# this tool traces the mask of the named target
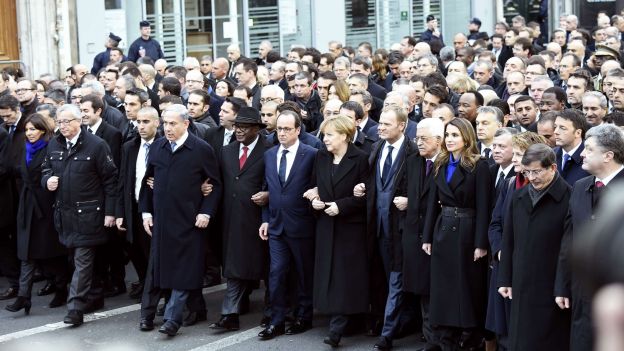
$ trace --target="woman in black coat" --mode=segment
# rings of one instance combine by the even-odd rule
[[[486,309],[487,269],[488,228],[492,186],[487,160],[481,158],[476,147],[477,143],[473,127],[467,119],[455,118],[446,125],[444,145],[434,164],[434,179],[428,202],[428,209],[423,236],[423,248],[431,257],[430,323],[436,327],[442,350],[451,350],[461,346],[465,348],[478,347],[482,341],[482,331]]]
[[[326,150],[319,150],[316,157],[315,165],[317,192],[313,190],[306,192],[305,196],[310,199],[318,217],[316,229],[316,252],[314,276],[314,306],[320,311],[332,315],[329,336],[323,341],[327,344],[337,347],[350,315],[368,312],[368,264],[366,240],[366,201],[364,197],[355,197],[352,192],[355,185],[365,181],[369,169],[367,156],[351,143],[355,132],[355,125],[349,117],[338,116],[323,122],[321,129]]]
[[[65,303],[67,296],[68,271],[66,251],[59,241],[59,237],[54,227],[53,212],[54,194],[41,187],[41,166],[45,158],[47,144],[53,133],[53,127],[41,114],[33,114],[25,120],[25,129],[26,143],[24,156],[19,168],[23,182],[23,186],[20,197],[17,219],[17,243],[18,257],[21,261],[21,270],[18,296],[13,304],[6,306],[6,311],[17,312],[23,308],[28,315],[31,307],[31,293],[35,268],[37,264],[55,277],[56,294],[48,307],[58,307]]]

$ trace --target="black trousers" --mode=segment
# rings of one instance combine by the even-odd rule
[[[5,277],[6,277],[10,287],[16,289],[19,287],[20,267],[20,262],[17,256],[17,252],[16,229],[14,224],[0,229],[0,270]]]
[[[129,258],[133,265],[137,274],[139,281],[144,282],[145,280],[147,270],[151,241],[151,236],[148,235],[143,226],[142,216],[139,212],[136,202],[133,202],[133,207],[132,211],[133,215],[133,224],[132,233],[133,231],[132,241],[126,244],[126,246]]]

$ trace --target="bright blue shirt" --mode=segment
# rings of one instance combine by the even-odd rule
[[[451,182],[450,181],[452,177],[460,162],[461,158],[455,161],[452,153],[449,154],[450,157],[449,162],[446,169],[446,180],[447,184]]]

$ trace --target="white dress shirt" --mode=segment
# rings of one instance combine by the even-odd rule
[[[605,185],[603,186],[607,186],[609,182],[613,180],[617,174],[619,174],[624,168],[624,166],[621,166],[620,168],[608,176],[603,179],[599,179],[597,176],[595,180],[596,182],[600,181]]]
[[[146,149],[145,144],[153,144],[154,138],[150,139],[152,140],[146,141],[141,138],[141,143],[138,152],[135,167],[135,198],[138,203],[140,191],[142,185],[142,181],[144,177],[146,170],[146,165],[147,161],[146,157],[148,154]]]
[[[395,162],[400,148],[401,148],[403,142],[405,137],[404,134],[401,134],[401,137],[395,142],[391,144],[387,142],[384,143],[384,145],[378,167],[379,167],[379,175],[384,176],[382,172],[383,172],[383,167],[385,163],[385,161],[388,155],[388,146],[392,146],[393,148],[391,158],[392,156],[392,165]]]
[[[88,129],[90,129],[92,134],[94,134],[95,135],[98,129],[101,125],[102,123],[102,119],[100,118],[93,126],[89,126]]]
[[[258,140],[259,140],[259,136],[257,136],[255,140],[251,143],[249,145],[245,145],[242,143],[240,143],[239,148],[239,159],[241,158],[244,152],[243,151],[243,147],[247,146],[246,147],[248,148],[247,153],[247,155],[248,159],[249,157],[251,154],[251,153],[257,144]],[[279,155],[280,157],[282,156],[280,155]]]
[[[224,128],[224,135],[223,142],[223,146],[225,146],[229,144],[232,136],[234,132],[234,130],[229,130],[226,128]]]
[[[277,170],[279,175],[280,164],[283,150],[288,150],[288,153],[286,155],[286,163],[287,161],[286,168],[285,179],[287,180],[288,178],[298,150],[299,144],[300,144],[298,138],[295,143],[291,146],[285,149],[282,145],[278,148],[277,159]]]

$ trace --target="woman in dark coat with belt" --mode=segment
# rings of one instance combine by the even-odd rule
[[[323,342],[332,346],[338,346],[348,320],[349,315],[364,313],[368,311],[368,278],[365,198],[352,195],[354,186],[366,180],[369,167],[366,154],[351,143],[355,133],[355,125],[349,117],[339,116],[323,122],[321,131],[326,149],[318,151],[315,162],[316,181],[318,192],[309,191],[304,195],[312,201],[312,205],[318,216],[316,231],[316,249],[314,284],[314,306],[320,311],[332,315],[329,335]]]
[[[423,248],[431,257],[430,323],[435,327],[439,340],[439,346],[444,350],[453,350],[460,346],[465,348],[478,347],[482,342],[482,333],[486,308],[488,228],[492,186],[487,160],[480,158],[474,129],[468,120],[461,118],[455,118],[446,125],[445,138],[442,149],[434,164],[434,179],[428,202],[428,209],[423,236]]]
[[[52,308],[62,306],[66,301],[67,295],[68,271],[66,250],[59,241],[59,237],[54,227],[53,212],[54,194],[41,187],[41,166],[45,158],[47,144],[53,133],[53,127],[41,114],[33,114],[26,119],[25,126],[26,145],[24,156],[19,168],[23,182],[23,186],[20,197],[17,219],[17,243],[18,257],[21,261],[21,270],[18,296],[13,304],[6,306],[6,311],[17,312],[23,308],[28,315],[31,307],[31,294],[34,272],[37,264],[55,277],[56,294],[48,306]]]

